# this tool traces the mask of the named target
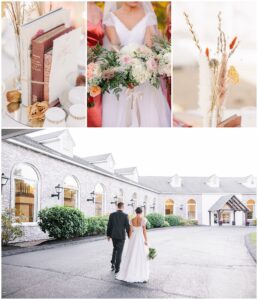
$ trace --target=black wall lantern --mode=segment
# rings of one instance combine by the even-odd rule
[[[183,210],[183,204],[181,204],[179,208],[181,210]]]
[[[9,179],[7,176],[6,177],[4,173],[2,173],[1,178],[1,188],[2,190],[3,186],[5,186],[7,183]]]
[[[94,203],[95,201],[95,192],[93,191],[90,193],[91,197],[92,198],[88,198],[87,201],[90,201]]]
[[[114,204],[117,205],[118,201],[118,197],[116,195],[113,197],[114,201],[111,201],[110,204]]]
[[[142,208],[146,208],[146,203],[147,205],[146,201],[144,201],[142,206],[140,207]]]
[[[133,199],[130,200],[131,203],[128,204],[128,206],[132,206],[132,208],[135,204],[135,200]]]
[[[153,206],[152,206],[149,208],[154,210],[152,211],[155,211],[155,206],[156,206],[155,202],[153,202]]]
[[[63,187],[62,188],[60,184],[59,183],[56,187],[55,185],[56,194],[51,194],[51,197],[57,197],[59,201],[60,198],[60,195],[62,191]]]

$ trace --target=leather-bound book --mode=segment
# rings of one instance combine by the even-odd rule
[[[32,82],[31,87],[31,99],[32,103],[39,101],[43,101],[44,99],[44,55],[49,49],[53,47],[53,41],[57,38],[66,33],[67,33],[73,29],[73,27],[67,27],[63,24],[56,27],[46,32],[32,40],[31,49],[31,78]]]
[[[235,114],[228,118],[223,121],[216,126],[220,128],[229,127],[241,127],[241,116],[239,116]]]

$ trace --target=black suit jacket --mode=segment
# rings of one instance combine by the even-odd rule
[[[125,240],[125,232],[127,232],[128,237],[129,235],[129,231],[130,227],[129,222],[128,215],[119,210],[115,212],[110,214],[107,229],[107,236],[111,237],[113,239],[118,239]]]

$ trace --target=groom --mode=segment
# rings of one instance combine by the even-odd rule
[[[128,215],[123,212],[124,206],[125,205],[121,202],[120,201],[117,205],[117,211],[110,214],[107,229],[107,233],[108,241],[112,238],[113,246],[113,251],[111,263],[111,269],[117,273],[119,272],[122,254],[125,240],[125,231],[127,232],[128,238],[129,236],[129,231],[130,227],[129,222]]]

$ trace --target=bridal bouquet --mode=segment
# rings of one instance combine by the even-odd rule
[[[133,88],[141,84],[148,83],[157,88],[159,87],[158,66],[157,62],[157,58],[154,52],[149,48],[143,45],[131,44],[120,49],[119,56],[120,65],[124,73],[126,78],[125,87]]]
[[[159,76],[159,65],[156,53],[149,48],[143,45],[131,44],[124,47],[119,51],[109,50],[105,49],[98,45],[94,48],[88,49],[87,80],[88,107],[94,106],[94,97],[95,97],[106,92],[113,92],[118,99],[123,87],[124,88],[132,89],[135,87],[145,83],[148,83],[157,88],[158,88],[160,83]],[[164,57],[163,62],[162,72],[167,72],[165,67],[166,63]]]
[[[148,258],[150,259],[150,260],[155,258],[157,255],[156,249],[154,248],[149,248]]]
[[[216,49],[212,50],[207,47],[203,50],[199,42],[199,40],[188,15],[184,13],[185,18],[194,42],[200,54],[199,71],[200,75],[199,100],[199,104],[204,113],[204,126],[215,127],[222,121],[222,111],[229,83],[236,84],[239,82],[239,76],[235,66],[229,64],[230,58],[235,52],[239,44],[238,38],[234,37],[231,41],[228,41],[225,33],[222,29],[222,24],[221,11],[218,14],[218,32]]]

